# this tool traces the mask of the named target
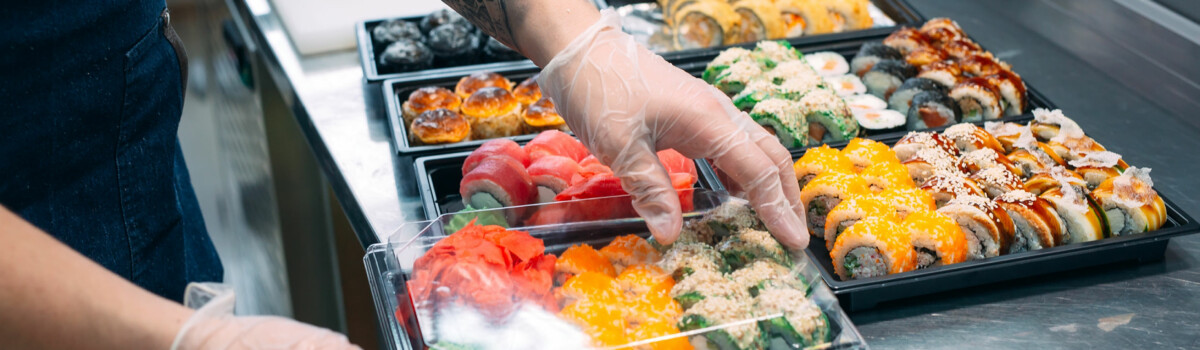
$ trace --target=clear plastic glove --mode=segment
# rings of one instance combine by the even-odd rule
[[[329,330],[308,325],[285,318],[266,316],[233,316],[235,300],[232,289],[219,284],[199,283],[188,285],[184,303],[193,308],[203,304],[183,326],[172,345],[171,350],[202,349],[360,349],[350,344],[344,335]]]
[[[538,78],[543,93],[551,98],[571,129],[594,154],[620,177],[624,189],[634,197],[634,207],[647,222],[655,238],[664,243],[675,242],[682,225],[680,205],[666,171],[656,158],[655,150],[673,148],[689,158],[709,158],[742,189],[772,233],[784,244],[799,248],[808,245],[808,236],[798,183],[795,177],[790,155],[777,140],[735,107],[719,90],[677,68],[635,42],[633,38],[621,31],[617,13],[605,9],[598,21],[577,37],[547,64]]]

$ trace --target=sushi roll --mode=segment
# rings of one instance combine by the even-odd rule
[[[493,61],[511,61],[524,60],[525,58],[522,54],[495,39],[496,38],[488,37],[483,43],[482,51],[484,56]]]
[[[486,139],[518,135],[522,133],[522,117],[520,111],[520,105],[509,91],[496,87],[486,87],[478,90],[464,101],[462,107],[462,113],[471,121],[472,139]]]
[[[869,13],[870,0],[842,0],[838,1],[823,1],[828,9],[833,22],[833,32],[838,33],[846,31],[870,28],[873,24],[873,20]]]
[[[1103,239],[1106,235],[1098,206],[1088,196],[1086,192],[1082,192],[1071,186],[1062,186],[1045,191],[1039,197],[1048,202],[1062,220],[1068,237],[1067,243],[1078,243]]]
[[[782,314],[781,316],[758,321],[759,328],[782,339],[787,346],[794,349],[808,348],[829,343],[832,339],[832,333],[828,319],[814,302],[808,298],[803,290],[791,289],[773,289],[764,292],[753,299],[752,306],[752,315],[759,317]]]
[[[1010,70],[1007,65],[994,59],[990,54],[982,53],[973,53],[966,56],[960,57],[958,63],[964,73],[977,77],[984,77]]]
[[[885,218],[898,221],[893,208],[882,201],[879,197],[867,195],[850,198],[841,202],[830,211],[826,218],[823,236],[827,250],[832,251],[837,238],[847,229],[859,221],[869,218]]]
[[[599,274],[610,277],[616,277],[617,273],[610,261],[594,248],[587,244],[581,244],[579,245],[573,245],[564,251],[555,262],[555,272],[559,277],[557,282],[560,284],[570,278],[587,272]]]
[[[617,237],[598,251],[610,260],[618,273],[622,272],[628,268],[633,266],[649,264],[659,261],[662,257],[658,250],[650,243],[647,240],[635,235],[630,234]]]
[[[882,110],[888,107],[887,102],[873,95],[865,94],[855,94],[857,95],[845,96],[844,99],[848,107],[852,110]]]
[[[928,64],[920,68],[917,77],[933,80],[937,82],[948,89],[953,88],[959,81],[963,79],[963,73],[958,64],[952,61],[942,61]]]
[[[717,77],[714,86],[729,95],[735,95],[741,92],[749,83],[763,74],[762,70],[756,62],[743,60],[735,62],[727,69],[721,72]]]
[[[920,188],[927,193],[934,199],[935,207],[941,208],[947,205],[951,201],[959,197],[966,196],[978,196],[982,197],[987,196],[981,186],[974,181],[960,174],[944,172],[934,174],[921,184]]]
[[[1101,183],[1113,177],[1119,176],[1123,167],[1120,166],[1121,160],[1121,155],[1107,151],[1101,151],[1086,153],[1083,157],[1068,162],[1068,165],[1074,167],[1076,173],[1080,175],[1085,181],[1088,189],[1093,190]]]
[[[431,87],[419,88],[410,94],[401,107],[402,111],[402,116],[406,125],[410,125],[416,117],[425,112],[438,109],[446,109],[452,112],[459,112],[462,102],[460,98],[448,89],[440,87]]]
[[[863,81],[866,86],[869,93],[886,100],[890,98],[891,94],[902,85],[904,81],[916,75],[916,68],[903,61],[897,60],[881,60],[872,67],[868,72],[863,75]]]
[[[1164,202],[1153,188],[1153,183],[1149,176],[1150,168],[1129,167],[1119,176],[1106,180],[1090,193],[1102,210],[1112,235],[1120,236],[1158,230],[1166,221],[1167,217]]]
[[[734,105],[741,110],[750,111],[760,102],[771,98],[793,101],[800,100],[802,96],[820,86],[820,81],[815,79],[791,78],[777,85],[765,80],[756,80],[752,81],[739,93],[732,97]]]
[[[489,157],[482,160],[469,172],[465,173],[460,183],[460,194],[464,204],[477,209],[483,209],[509,207],[531,204],[535,202],[537,191],[532,180],[521,163],[509,157]]]
[[[805,279],[800,273],[791,271],[788,267],[769,260],[757,260],[745,266],[730,273],[729,277],[738,285],[747,290],[750,296],[757,296],[769,290],[786,289],[800,291],[803,295],[808,289],[808,284]]]
[[[462,77],[456,84],[454,91],[461,99],[466,99],[480,89],[487,87],[496,87],[507,90],[512,90],[513,83],[506,78],[499,74],[491,72],[478,72]]]
[[[829,83],[830,87],[834,89],[839,96],[844,97],[866,93],[866,87],[861,80],[861,79],[854,75],[848,74],[831,77],[826,77],[826,81]]]
[[[838,53],[825,51],[827,52],[817,52],[805,55],[805,61],[823,77],[832,77],[844,75],[849,72],[850,66],[844,57]]]
[[[974,173],[969,178],[979,184],[990,198],[995,198],[1011,191],[1024,189],[1024,185],[1019,177],[1003,167],[990,167]]]
[[[795,174],[801,188],[805,187],[813,178],[828,172],[851,174],[855,172],[854,166],[848,158],[836,149],[831,148],[827,145],[820,145],[822,146],[807,149],[801,158],[794,163],[794,168]]]
[[[854,172],[859,172],[868,167],[874,164],[886,162],[895,163],[901,163],[896,154],[891,148],[884,144],[870,139],[855,138],[848,142],[846,147],[842,149],[841,153],[854,167]]]
[[[419,42],[424,41],[424,35],[417,24],[401,19],[392,19],[381,22],[372,29],[372,41],[376,46],[385,47],[402,39],[407,39]]]
[[[670,25],[672,41],[675,47],[682,50],[714,47],[732,43],[738,38],[737,29],[740,17],[728,3],[720,1],[689,1],[678,3],[682,6],[668,14],[663,15]]]
[[[968,245],[966,236],[953,219],[936,211],[927,210],[912,213],[905,218],[901,224],[901,229],[907,231],[910,238],[912,248],[915,252],[918,269],[948,265],[959,263],[967,260],[968,252]]]
[[[569,135],[563,132],[555,130],[548,130],[540,133],[527,143],[523,148],[531,162],[545,156],[563,156],[577,162],[581,162],[591,154],[580,141]]]
[[[801,191],[801,201],[807,210],[807,217],[810,233],[814,235],[823,234],[826,216],[831,209],[835,207],[842,201],[853,197],[870,193],[869,187],[863,179],[856,174],[826,173],[815,178],[803,187]]]
[[[707,212],[700,222],[710,227],[713,231],[715,236],[719,239],[729,236],[746,229],[763,231],[766,230],[764,223],[761,222],[748,201],[737,199],[733,199]]]
[[[765,69],[769,69],[774,68],[783,63],[793,61],[799,61],[802,56],[799,52],[786,41],[778,40],[780,41],[761,41],[756,44],[751,54]]]
[[[792,262],[785,248],[766,231],[747,229],[743,229],[734,234],[720,241],[716,247],[721,253],[727,266],[734,270],[739,269],[757,260],[767,260],[785,266],[791,266]]]
[[[970,78],[960,82],[950,90],[949,96],[954,100],[961,114],[962,122],[974,122],[999,119],[1002,115],[1001,98],[995,87],[984,78]]]
[[[930,149],[941,151],[955,157],[958,157],[958,150],[950,140],[936,132],[909,132],[897,142],[892,148],[896,153],[899,160],[903,162],[912,159],[919,151]]]
[[[673,244],[686,243],[701,243],[707,245],[715,244],[715,233],[712,228],[698,220],[691,220],[684,222],[679,236]],[[660,250],[664,250],[667,248],[660,245]]]
[[[447,9],[441,9],[432,12],[428,15],[422,18],[420,22],[420,28],[422,32],[429,33],[434,30],[434,29],[444,25],[456,25],[469,29],[473,28],[473,25],[463,17],[454,11]]]
[[[869,166],[863,170],[860,174],[867,183],[872,192],[878,193],[890,189],[916,188],[916,184],[912,180],[907,171],[907,167],[896,163],[884,162]]]
[[[538,75],[536,74],[523,81],[514,88],[513,88],[512,92],[517,101],[524,106],[529,106],[542,99],[542,93],[537,82]]]
[[[956,22],[948,18],[935,18],[928,21],[918,30],[923,34],[931,41],[938,44],[955,40],[961,39],[966,37],[966,35]]]
[[[469,27],[456,24],[440,25],[429,32],[426,42],[440,64],[447,66],[457,66],[475,63],[479,57],[478,50],[480,46],[479,36]]]
[[[788,148],[797,148],[806,146],[808,139],[808,130],[807,121],[800,108],[796,103],[788,100],[771,98],[756,104],[749,115],[760,125],[779,140],[781,144]]]
[[[1009,215],[1013,222],[1015,230],[1015,235],[1007,253],[1015,253],[1043,249],[1063,244],[1066,240],[1064,225],[1056,212],[1047,201],[1023,190],[1017,190],[1002,195],[994,199],[995,203]]]
[[[947,172],[953,174],[958,174],[965,173],[967,169],[965,165],[959,158],[948,153],[943,150],[930,148],[917,151],[910,159],[900,163],[907,167],[910,177],[912,177],[914,183],[923,183],[936,174],[940,172]]]
[[[950,58],[945,52],[935,47],[929,46],[910,51],[906,54],[904,60],[911,65],[919,68],[929,64],[946,60]]]
[[[747,291],[720,272],[709,270],[698,270],[687,275],[677,282],[670,292],[670,296],[681,304],[684,309],[690,309],[697,303],[709,299],[725,299],[748,300],[750,296]]]
[[[1038,141],[1047,142],[1059,135],[1060,129],[1065,128],[1071,130],[1083,131],[1078,124],[1068,117],[1066,117],[1060,109],[1050,110],[1042,108],[1033,109],[1034,120],[1028,124],[1031,131]]]
[[[1076,192],[1085,193],[1089,192],[1086,182],[1082,176],[1073,171],[1061,166],[1052,166],[1049,170],[1033,175],[1026,180],[1024,186],[1025,191],[1038,195],[1055,188],[1065,185],[1071,186]]]
[[[514,159],[521,164],[522,168],[527,167],[531,164],[531,159],[523,148],[512,140],[506,139],[498,139],[496,140],[490,140],[484,143],[470,154],[463,162],[462,174],[467,174],[485,159],[499,157],[506,157]]]
[[[727,35],[725,44],[731,44],[755,42],[766,40],[771,40],[784,38],[786,34],[786,27],[782,14],[776,6],[768,0],[742,0],[732,3],[733,11],[741,18],[735,28],[736,37],[731,41]]]
[[[856,223],[844,231],[838,238],[831,253],[836,274],[844,281],[882,276],[916,270],[916,254],[912,248],[911,240],[907,231],[894,221],[882,218],[867,218]]]
[[[428,145],[460,142],[468,140],[471,134],[470,124],[468,120],[458,113],[442,108],[425,112],[413,120],[409,127],[411,138],[415,143]]]
[[[763,77],[767,81],[778,85],[782,84],[786,81],[794,80],[804,82],[804,85],[823,85],[823,78],[805,62],[800,60],[781,61],[772,69],[766,72]]]
[[[885,109],[870,110],[854,109],[852,107],[851,112],[855,120],[864,131],[867,136],[901,132],[905,130],[905,119],[904,115],[897,111]],[[864,95],[866,96],[875,97],[870,95]]]
[[[961,121],[961,114],[959,110],[958,105],[949,95],[939,91],[922,91],[913,96],[906,117],[909,126],[909,130],[919,130],[927,128],[934,128],[949,125]]]
[[[791,38],[796,37],[832,33],[834,24],[829,12],[817,0],[776,0],[775,3],[779,8],[783,16],[786,33],[786,37]]]
[[[982,148],[965,153],[961,158],[967,169],[967,173],[971,174],[975,174],[984,170],[994,168],[1001,168],[1013,174],[1019,178],[1025,178],[1021,169],[1017,167],[1006,155],[1001,154],[990,148]]]
[[[1015,144],[1018,139],[1022,139],[1022,135],[1029,133],[1029,137],[1034,137],[1027,126],[1009,122],[986,122],[984,125],[984,130],[994,136],[1001,145],[1006,154],[1013,152],[1015,149]]]
[[[908,216],[913,213],[932,210],[936,210],[936,203],[930,194],[922,190],[914,188],[890,188],[878,194],[879,199],[892,208],[896,218],[903,220]]]
[[[1014,238],[1015,230],[1011,217],[994,202],[984,197],[973,195],[963,195],[949,201],[945,206],[939,207],[938,212],[952,219],[963,233],[967,243],[967,260],[976,260],[998,256],[1007,253]]]
[[[522,114],[522,128],[525,133],[535,133],[549,130],[568,131],[565,121],[557,112],[552,101],[548,97],[544,97],[526,108]]]
[[[993,153],[1005,153],[1004,149],[1001,143],[993,136],[981,127],[968,123],[960,123],[946,129],[942,134],[944,136],[952,141],[961,154],[965,155],[970,152],[986,148],[993,150]]]
[[[803,95],[798,102],[802,112],[808,120],[810,142],[814,143],[821,142],[835,142],[848,140],[858,135],[858,125],[854,120],[844,100],[836,95],[833,91],[826,89],[815,89]]]
[[[657,266],[671,275],[678,281],[699,271],[708,271],[717,274],[727,270],[719,253],[710,245],[702,243],[677,242],[664,252],[662,260],[657,262]]]
[[[855,75],[860,77],[873,68],[875,64],[882,60],[903,60],[904,56],[900,51],[892,47],[879,42],[869,42],[862,45],[855,57],[850,62],[851,69]]]
[[[723,51],[712,61],[707,65],[701,77],[706,82],[710,84],[714,84],[718,76],[736,62],[744,60],[752,60],[751,51],[738,47],[733,47]]]
[[[918,93],[926,91],[936,91],[945,94],[949,90],[933,80],[914,77],[906,80],[894,91],[888,99],[888,108],[898,111],[902,114],[907,115],[911,106],[912,100]]]
[[[898,50],[902,55],[931,45],[928,39],[916,29],[904,27],[894,32],[883,40],[883,44],[889,46]]]
[[[1004,115],[1009,116],[1021,115],[1027,107],[1027,102],[1026,87],[1019,75],[1007,70],[1003,70],[985,77],[991,84],[997,88],[1005,103],[1004,110]]]
[[[381,73],[415,71],[431,68],[435,56],[428,46],[416,40],[402,38],[388,45],[380,54],[378,59],[380,67]]]
[[[528,167],[527,171],[537,189],[537,203],[544,203],[553,202],[556,195],[569,187],[573,176],[579,173],[582,169],[576,161],[567,157],[552,155],[547,155],[539,158]]]
[[[952,40],[944,41],[941,46],[942,50],[951,56],[957,59],[963,59],[975,55],[991,55],[983,50],[980,46],[969,39],[965,37],[961,38]]]
[[[740,321],[753,314],[750,298],[709,298],[697,303],[692,308],[687,308],[679,322],[678,327],[680,331],[688,331],[711,327]],[[757,323],[746,323],[744,324],[730,325],[718,328],[693,336],[690,340],[690,344],[703,344],[696,347],[711,349],[734,349],[741,350],[762,349],[766,348],[767,338]]]

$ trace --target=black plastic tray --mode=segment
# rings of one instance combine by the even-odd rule
[[[1159,191],[1167,209],[1168,221],[1158,230],[1134,235],[1122,236],[1019,253],[872,278],[843,281],[836,275],[824,238],[813,237],[805,253],[815,262],[822,277],[838,297],[842,306],[849,312],[874,308],[878,303],[945,291],[1124,261],[1148,262],[1161,259],[1170,237],[1200,232],[1200,225]],[[1020,116],[1005,120],[1020,123],[1031,121],[1030,116]],[[887,139],[877,139],[891,146],[900,140],[900,136]],[[792,152],[793,159],[798,159],[805,153],[801,150]],[[845,145],[830,145],[839,149]],[[931,130],[941,131],[946,127]]]
[[[422,157],[415,159],[415,172],[426,218],[432,220],[443,214],[455,213],[463,209],[459,192],[459,185],[463,176],[461,171],[463,162],[471,152],[457,153]],[[702,158],[694,162],[697,168],[698,179],[694,187],[702,189],[721,191],[725,189],[717,178],[712,168]]]
[[[496,61],[484,58],[479,62],[467,65],[447,65],[441,66],[435,61],[433,67],[426,70],[403,72],[381,72],[377,59],[379,53],[383,51],[384,47],[375,47],[371,35],[373,28],[382,22],[393,18],[386,18],[357,22],[355,30],[357,39],[359,56],[364,75],[365,83],[373,83],[389,79],[410,76],[422,76],[450,72],[467,72],[462,75],[481,70],[494,71],[509,69],[536,67],[529,59],[519,60]],[[406,21],[419,22],[424,16],[398,18]],[[487,38],[485,33],[481,38]]]

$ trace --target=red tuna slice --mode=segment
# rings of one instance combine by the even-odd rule
[[[660,151],[657,154],[660,160],[667,172],[672,174],[677,173],[684,173],[692,175],[693,178],[698,177],[697,170],[694,161],[684,156],[671,148],[666,150]]]
[[[542,132],[524,146],[524,148],[532,162],[540,158],[549,155],[561,156],[569,158],[577,162],[588,156],[590,154],[581,142],[566,133],[556,130],[550,130]]]
[[[532,204],[535,199],[536,191],[532,180],[522,165],[510,157],[489,157],[481,161],[469,172],[465,174],[460,184],[460,194],[464,203],[471,204],[471,197],[476,194],[483,193],[490,194],[502,207],[507,207]],[[477,204],[472,206],[477,209],[488,209]]]
[[[530,166],[530,159],[524,149],[519,145],[513,141],[508,139],[494,139],[484,143],[470,154],[464,161],[462,172],[465,175],[476,167],[485,159],[500,155],[508,156],[517,161],[524,167]]]
[[[553,196],[569,187],[574,176],[578,174],[583,169],[573,160],[568,157],[547,155],[537,159],[528,167],[527,171],[536,186],[545,188],[552,192],[548,199],[553,201]],[[542,202],[541,193],[539,188],[539,202]]]

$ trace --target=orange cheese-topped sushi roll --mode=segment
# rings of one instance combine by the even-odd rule
[[[869,166],[863,170],[860,174],[873,192],[878,193],[890,188],[915,188],[915,184],[909,175],[907,166],[895,163],[885,162]]]
[[[881,201],[892,208],[895,214],[897,219],[902,220],[912,213],[922,211],[936,210],[936,204],[933,198],[926,192],[922,190],[913,188],[905,189],[890,189],[883,192],[878,195]]]
[[[967,178],[961,174],[944,172],[936,174],[928,179],[921,185],[921,189],[930,195],[934,200],[936,207],[941,208],[953,199],[965,195],[982,196],[986,195],[981,186],[974,181]]]
[[[491,72],[477,72],[460,79],[455,88],[455,92],[461,99],[466,99],[477,91],[487,87],[494,87],[503,89],[510,92],[512,88],[512,82],[506,78],[499,74]]]
[[[1024,189],[1024,185],[1019,177],[1003,167],[992,167],[972,174],[969,178],[980,185],[990,198],[994,198],[1013,190]]]
[[[1062,167],[1056,166],[1045,172],[1039,173],[1026,180],[1024,184],[1024,190],[1036,195],[1040,195],[1048,190],[1060,187],[1065,183],[1070,185],[1075,188],[1078,192],[1084,193],[1088,192],[1086,187],[1087,183],[1082,176],[1075,172]]]
[[[674,284],[674,280],[669,273],[654,265],[646,264],[639,264],[628,267],[617,276],[617,281],[623,290],[629,295],[639,296],[655,290],[665,290],[669,291]]]
[[[801,200],[807,210],[807,218],[810,231],[814,236],[823,234],[826,216],[828,212],[842,201],[856,196],[870,193],[869,187],[863,179],[856,174],[826,173],[815,178],[801,189]]]
[[[591,339],[595,346],[600,347],[618,346],[628,344],[629,340],[626,331],[628,324],[625,318],[625,310],[622,304],[603,301],[579,300],[566,306],[559,312],[558,316],[579,326]]]
[[[952,156],[958,156],[959,152],[952,141],[935,132],[910,132],[895,144],[892,148],[895,152],[898,159],[902,162],[912,159],[918,151],[929,149],[934,149],[943,151]]]
[[[982,128],[970,123],[960,123],[946,129],[942,134],[945,137],[950,140],[960,153],[965,155],[966,153],[986,148],[991,149],[996,153],[1001,154],[1005,153],[1003,146],[995,137]]]
[[[903,230],[908,232],[911,239],[912,248],[916,253],[917,269],[958,263],[966,260],[968,253],[966,236],[953,219],[935,211],[919,211],[910,214],[901,224]]]
[[[1065,228],[1060,218],[1047,201],[1023,190],[1017,190],[1002,195],[994,199],[995,203],[1007,213],[1012,219],[1015,229],[1014,239],[1007,253],[1015,253],[1053,247],[1062,244],[1066,241],[1064,234]]]
[[[856,138],[851,140],[841,152],[853,165],[856,172],[860,171],[873,164],[885,162],[899,163],[900,162],[895,152],[884,144],[873,140]]]
[[[832,250],[837,237],[849,227],[861,220],[873,217],[898,220],[893,208],[884,202],[880,197],[872,195],[861,195],[842,201],[829,212],[826,218],[823,236],[828,250]]]
[[[410,94],[408,98],[402,105],[402,115],[406,125],[411,124],[414,119],[424,112],[435,110],[441,108],[447,109],[453,112],[458,112],[462,102],[462,98],[445,88],[432,86],[420,88]]]
[[[647,240],[635,235],[624,235],[617,238],[598,251],[609,259],[618,272],[623,271],[626,267],[641,264],[651,264],[661,260],[661,255]]]
[[[542,99],[542,94],[539,86],[537,82],[538,75],[536,74],[526,79],[516,86],[512,91],[518,102],[525,106],[529,106]]]
[[[968,245],[967,260],[974,260],[998,256],[1007,252],[1015,234],[1015,229],[1012,220],[1005,211],[994,202],[984,197],[976,195],[963,195],[950,200],[946,205],[939,208],[938,212],[954,220],[966,237]]]
[[[855,170],[853,165],[847,157],[837,150],[829,147],[828,145],[822,145],[818,147],[807,149],[802,157],[794,163],[794,171],[801,187],[803,187],[815,177],[826,172],[853,173]]]
[[[555,293],[561,304],[566,305],[583,300],[606,303],[617,305],[624,303],[625,297],[617,281],[613,278],[604,274],[592,272],[584,272],[568,279]]]
[[[694,349],[686,336],[676,336],[679,332],[673,320],[656,322],[641,323],[629,333],[631,341],[639,341],[660,338],[666,338],[643,346],[645,349],[654,350],[690,350]]]
[[[849,280],[882,276],[910,271],[916,269],[916,255],[911,245],[911,240],[907,231],[894,221],[880,218],[868,218],[854,224],[839,236],[830,254],[837,274],[843,280]]]
[[[520,112],[520,105],[509,91],[496,87],[485,87],[476,91],[463,101],[462,114],[470,119],[473,139],[485,139],[517,135],[521,134],[521,128],[522,124]]]
[[[572,246],[562,253],[556,262],[555,267],[556,272],[565,276],[560,281],[575,275],[587,272],[594,272],[613,277],[617,276],[616,270],[609,260],[602,254],[586,244]]]
[[[1091,194],[1105,214],[1111,233],[1116,236],[1132,234],[1156,230],[1165,223],[1167,216],[1164,203],[1161,198],[1152,187],[1153,183],[1149,176],[1149,169],[1129,167],[1122,175],[1105,180]]]
[[[1006,155],[1002,154],[991,148],[981,148],[964,153],[961,158],[962,162],[966,167],[968,173],[973,174],[989,168],[999,167],[1011,172],[1019,177],[1023,177],[1023,173]]]

